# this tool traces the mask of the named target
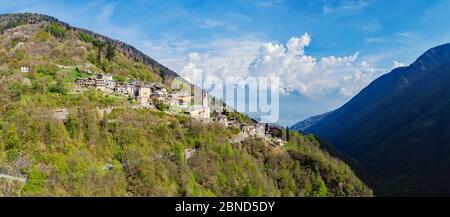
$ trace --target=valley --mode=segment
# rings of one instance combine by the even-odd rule
[[[307,125],[303,122],[297,126],[307,126],[300,131],[307,133],[313,133],[320,138],[333,144],[336,149],[345,153],[356,160],[376,180],[370,183],[377,195],[386,196],[445,196],[450,194],[449,190],[446,185],[450,177],[446,172],[450,165],[447,159],[450,153],[449,145],[449,106],[450,92],[448,85],[450,78],[450,44],[444,44],[428,50],[409,66],[397,68],[375,80],[343,106],[327,114],[314,123]]]

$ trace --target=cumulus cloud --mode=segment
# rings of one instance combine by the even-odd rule
[[[369,62],[359,59],[359,53],[355,52],[345,56],[334,56],[316,57],[307,54],[305,50],[312,42],[311,36],[306,33],[298,37],[292,37],[284,44],[270,42],[266,43],[251,41],[226,41],[216,42],[208,52],[193,52],[189,53],[179,68],[175,68],[181,75],[189,80],[201,74],[207,79],[212,80],[218,79],[224,81],[230,77],[239,77],[245,79],[249,77],[274,77],[279,78],[279,84],[280,92],[287,94],[293,91],[297,91],[303,95],[312,98],[319,98],[332,95],[347,99],[354,95],[380,74],[381,70],[373,66]]]
[[[353,52],[343,56],[331,55],[318,57],[308,53],[308,48],[313,42],[311,36],[306,33],[298,37],[292,37],[286,43],[266,42],[253,38],[230,39],[211,41],[204,43],[188,43],[189,47],[183,47],[192,52],[187,52],[179,58],[162,59],[161,62],[189,81],[201,86],[211,94],[224,100],[231,106],[242,112],[248,112],[252,117],[261,118],[265,113],[261,110],[256,113],[255,105],[259,105],[258,100],[264,99],[264,95],[259,99],[249,97],[258,93],[260,98],[266,88],[272,90],[265,93],[271,95],[271,103],[275,103],[271,108],[280,113],[282,117],[287,118],[286,113],[299,112],[298,119],[335,109],[346,102],[374,79],[386,71],[370,65],[371,59],[361,59],[359,52]],[[250,81],[260,78],[267,78],[271,86],[265,86],[259,82],[257,87],[258,91],[249,86],[244,87],[238,78]],[[236,88],[236,99],[228,98],[234,95],[228,93]],[[244,94],[248,87],[250,91],[247,99]],[[303,107],[296,110],[291,107]],[[229,83],[230,79],[234,79],[233,83]],[[291,120],[282,120],[287,123]],[[204,80],[198,79],[201,76]]]
[[[207,44],[199,45],[200,50],[204,50],[204,52],[189,52],[183,61],[182,59],[180,64],[175,61],[168,61],[162,60],[162,62],[169,63],[173,68],[176,71],[183,77],[190,79],[192,79],[193,74],[201,72],[205,78],[219,78],[224,80],[228,77],[248,77],[248,67],[254,59],[254,58],[258,56],[258,49],[262,43],[261,41],[253,39],[247,39],[233,40],[228,39],[224,40],[218,40]]]
[[[333,56],[329,56],[318,58],[305,54],[305,49],[311,42],[311,38],[306,32],[303,36],[290,38],[285,46],[281,44],[266,43],[261,46],[259,56],[249,65],[249,75],[257,77],[262,76],[275,76],[280,77],[282,92],[287,93],[295,90],[307,96],[317,96],[338,93],[344,96],[351,96],[355,94],[377,75],[378,70],[365,61],[357,61],[359,53],[357,52],[351,55],[339,57]]]

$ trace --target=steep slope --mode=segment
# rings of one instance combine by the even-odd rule
[[[97,39],[99,39],[111,44],[123,54],[127,57],[134,60],[134,61],[141,62],[151,67],[160,77],[170,79],[178,76],[177,74],[148,56],[143,53],[132,46],[120,41],[112,39],[106,36],[87,30],[81,28],[73,27],[68,24],[57,19],[53,17],[45,15],[28,13],[22,13],[20,14],[0,14],[0,33],[3,33],[3,31],[16,27],[20,25],[29,24],[33,24],[45,22],[56,23],[66,28],[66,29],[85,33]]]
[[[445,44],[429,50],[420,57],[410,66],[395,69],[372,82],[350,101],[315,124],[309,127],[304,131],[315,133],[320,137],[332,143],[338,148],[359,161],[371,174],[377,178],[383,188],[377,189],[379,194],[396,195],[450,195],[450,188],[446,185],[450,180],[450,174],[447,172],[450,168],[450,89],[448,85],[450,81],[450,44]]]
[[[293,130],[299,131],[301,132],[310,127],[316,124],[326,117],[327,115],[331,113],[332,112],[329,112],[325,113],[310,117],[293,125],[291,128]]]
[[[13,14],[0,17],[1,34],[0,41],[0,195],[5,196],[254,196],[371,196],[371,190],[357,178],[346,164],[322,151],[314,137],[292,133],[288,144],[284,147],[274,147],[264,140],[249,138],[235,145],[230,142],[241,130],[235,127],[225,127],[218,123],[197,121],[185,115],[165,112],[165,106],[154,108],[136,108],[136,100],[118,95],[104,93],[94,88],[86,88],[76,92],[75,79],[101,74],[110,73],[117,80],[125,81],[134,80],[157,83],[170,81],[163,72],[165,67],[145,61],[150,57],[138,57],[140,53],[127,45],[120,45],[102,36],[72,27],[48,16],[29,14]],[[22,66],[28,66],[27,70],[21,71]],[[170,83],[166,87],[171,93]],[[18,177],[13,180],[5,177]]]

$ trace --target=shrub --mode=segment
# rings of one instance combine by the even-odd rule
[[[31,171],[28,177],[27,183],[26,184],[23,189],[24,192],[27,193],[32,194],[39,193],[41,190],[45,185],[45,175],[41,173],[37,167],[35,165]]]
[[[45,31],[50,33],[51,34],[55,37],[57,38],[61,38],[65,36],[65,32],[64,28],[59,25],[60,24],[54,23],[53,23],[46,25],[45,30]]]
[[[67,91],[64,86],[59,84],[56,84],[49,87],[49,92],[54,93],[58,93],[64,95],[68,92]]]
[[[49,37],[49,36],[48,32],[47,32],[43,30],[39,30],[35,35],[35,39],[42,41],[47,41]]]
[[[58,71],[58,67],[56,65],[52,64],[44,64],[42,65],[38,65],[36,68],[36,72],[40,74],[48,75],[54,77],[56,76],[56,72]]]
[[[5,143],[6,143],[6,148],[7,150],[10,149],[18,148],[20,141],[19,137],[17,133],[17,130],[15,125],[13,125],[9,127],[7,131]]]
[[[94,40],[94,38],[90,35],[83,32],[79,32],[79,38],[83,41],[87,43],[92,43]]]
[[[157,102],[156,105],[157,108],[162,111],[166,111],[170,109],[169,105],[159,102]]]

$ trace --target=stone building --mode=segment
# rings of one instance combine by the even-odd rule
[[[214,121],[218,123],[224,125],[222,126],[228,127],[228,117],[224,115],[220,114],[218,115],[214,118]]]
[[[53,118],[59,120],[67,120],[69,114],[67,110],[67,109],[63,108],[65,109],[58,109],[54,110],[53,114]]]
[[[185,113],[189,115],[193,118],[200,119],[210,119],[210,110],[208,102],[208,97],[207,93],[203,92],[202,95],[202,105],[194,105],[189,108],[187,108],[185,109]]]
[[[261,137],[265,136],[266,129],[265,128],[265,124],[261,123],[256,123],[255,126],[256,135]]]

